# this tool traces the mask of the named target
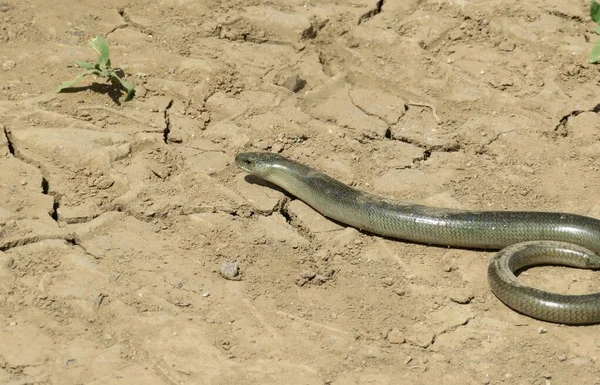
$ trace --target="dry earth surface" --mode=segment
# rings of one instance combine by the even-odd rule
[[[359,188],[391,198],[446,207],[566,211],[600,218],[600,71],[585,61],[595,39],[586,0],[385,0],[309,0],[131,1],[0,0],[0,384],[299,384],[600,384],[600,326],[570,327],[536,321],[508,309],[493,296],[487,284],[487,263],[494,253],[414,245],[377,237],[328,221],[301,202],[271,187],[253,183],[233,164],[234,155],[245,150],[275,151],[313,166]],[[136,85],[136,97],[128,104],[114,87],[90,78],[71,92],[54,94],[54,86],[79,74],[72,61],[96,59],[85,41],[100,34],[109,40],[112,60]],[[521,278],[539,287],[563,293],[600,291],[600,273],[548,266],[527,271]],[[237,263],[238,276],[222,277],[219,269],[224,262]]]

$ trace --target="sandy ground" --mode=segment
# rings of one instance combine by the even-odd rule
[[[564,0],[396,0],[348,0],[214,1],[166,0],[159,2],[9,0],[0,2],[0,363],[1,384],[217,384],[600,384],[600,326],[569,327],[536,321],[508,309],[491,294],[486,275],[491,253],[415,245],[379,238],[327,221],[301,202],[271,188],[251,183],[232,161],[236,153],[250,149],[280,152],[367,191],[404,201],[470,209],[513,209],[562,211],[600,217],[600,72],[585,61],[596,37],[587,13],[588,1]],[[137,96],[127,104],[112,86],[87,80],[71,93],[53,94],[54,86],[79,74],[74,59],[95,60],[85,41],[98,34],[108,37],[112,60],[136,84]],[[563,293],[600,291],[600,273],[551,267],[528,270],[521,279],[539,287]],[[223,262],[237,262],[238,280],[225,279],[218,271]],[[432,109],[412,103],[431,103],[440,117],[437,123]]]

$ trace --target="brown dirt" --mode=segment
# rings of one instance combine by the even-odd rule
[[[249,183],[233,163],[234,154],[248,149],[280,152],[364,189],[387,197],[449,207],[564,211],[600,217],[600,106],[599,68],[585,63],[595,38],[587,13],[588,1],[496,0],[485,1],[387,0],[378,14],[375,0],[210,1],[168,0],[157,2],[8,0],[0,2],[0,250],[0,383],[9,384],[530,384],[599,384],[600,326],[568,327],[536,321],[509,310],[490,293],[485,272],[492,253],[430,247],[377,238],[325,220],[304,204],[268,187]],[[114,61],[137,86],[137,96],[127,104],[113,87],[88,80],[73,92],[53,94],[54,86],[77,75],[73,59],[95,59],[85,42],[97,34],[108,37]],[[559,268],[532,269],[522,278],[540,287],[568,294],[600,290],[598,273]],[[224,261],[237,262],[241,280],[227,280],[218,273]],[[410,103],[430,103],[439,113],[439,125],[430,109]]]

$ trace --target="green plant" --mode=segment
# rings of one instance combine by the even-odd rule
[[[597,0],[592,0],[590,7],[590,15],[593,21],[599,25],[595,28],[595,32],[600,35],[600,3],[597,2]],[[589,62],[594,64],[600,62],[600,39],[595,44],[592,50],[589,55]]]
[[[114,84],[118,84],[124,88],[127,92],[126,101],[132,100],[134,93],[134,85],[121,78],[118,74],[122,70],[115,70],[111,65],[111,61],[109,55],[109,49],[108,44],[105,38],[100,36],[90,39],[88,42],[88,46],[98,52],[98,58],[96,63],[94,64],[79,60],[74,60],[77,66],[86,70],[71,81],[62,82],[55,90],[56,92],[60,92],[66,89],[74,87],[78,83],[87,76],[92,75],[110,80]]]

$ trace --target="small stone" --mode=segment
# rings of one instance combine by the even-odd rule
[[[219,268],[219,272],[222,277],[229,280],[240,280],[239,273],[239,267],[237,263],[238,262],[225,261],[223,262],[222,262]]]
[[[173,143],[182,143],[183,141],[183,139],[179,134],[175,133],[170,133],[168,137],[168,142]]]
[[[402,344],[406,341],[399,329],[395,328],[388,332],[387,337],[386,337],[388,341],[389,342],[393,344]]]
[[[512,52],[515,48],[516,47],[515,43],[504,41],[500,43],[498,47],[501,51],[508,52]]]
[[[4,71],[8,71],[14,69],[16,65],[16,62],[11,60],[7,60],[3,62],[2,67]]]
[[[166,166],[157,162],[151,161],[148,162],[148,167],[151,171],[153,174],[162,179],[167,178],[170,174],[170,173]]]
[[[279,153],[283,151],[284,147],[285,146],[281,143],[276,143],[271,146],[271,152],[275,153]]]
[[[505,373],[504,376],[505,379],[509,379],[513,377],[514,376],[510,373]]]
[[[76,359],[72,358],[70,358],[65,361],[65,367],[68,369],[77,366],[77,363]]]
[[[547,329],[543,327],[539,327],[538,329],[538,333],[540,334],[544,334],[548,332],[548,330]]]
[[[110,188],[114,184],[114,180],[111,179],[106,177],[105,177],[102,176],[95,180],[95,185],[98,189],[103,190]]]
[[[301,275],[301,277],[307,280],[311,280],[315,278],[317,274],[316,272],[310,270],[303,272]]]
[[[464,35],[463,31],[459,30],[453,30],[448,34],[448,38],[453,41],[455,41],[459,40],[464,37]]]
[[[8,270],[12,268],[14,264],[14,258],[10,256],[0,252],[0,271],[4,270]]]
[[[328,278],[332,278],[335,275],[336,271],[334,268],[330,267],[328,267],[320,269],[320,274]]]
[[[381,280],[383,284],[387,286],[391,286],[393,285],[395,280],[394,279],[393,277],[385,277]]]
[[[312,281],[313,282],[319,285],[324,283],[328,281],[329,279],[328,277],[318,274],[317,274]]]
[[[135,94],[137,98],[141,98],[145,97],[147,93],[147,89],[143,86],[141,84],[140,86],[136,86],[134,90],[135,90]]]
[[[474,297],[474,295],[469,292],[461,291],[459,290],[455,292],[451,292],[449,295],[450,300],[456,303],[461,304],[469,304]]]
[[[559,361],[563,362],[567,360],[567,359],[566,355],[562,354],[564,355],[560,355],[558,358]]]
[[[457,266],[455,265],[445,265],[443,268],[444,272],[451,272],[457,270]]]

